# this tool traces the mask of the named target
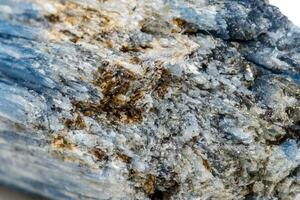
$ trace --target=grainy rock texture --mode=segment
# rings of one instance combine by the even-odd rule
[[[300,191],[300,29],[296,27],[274,7],[264,0],[23,0],[0,0],[0,182],[55,199],[188,199],[229,199],[293,199]]]

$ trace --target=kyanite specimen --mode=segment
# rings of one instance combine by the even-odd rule
[[[295,26],[273,6],[269,5],[267,0],[22,0],[0,0],[0,182],[55,200],[75,199],[150,200],[237,200],[241,199],[284,200],[294,199],[300,191],[300,28]]]

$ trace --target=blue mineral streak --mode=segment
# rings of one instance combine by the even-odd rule
[[[106,186],[114,188],[107,180],[99,180],[95,175],[83,170],[76,165],[64,164],[60,161],[53,159],[44,160],[44,150],[36,149],[27,155],[28,149],[40,146],[45,146],[48,141],[44,138],[36,135],[33,131],[24,129],[17,130],[14,126],[19,123],[22,128],[29,114],[46,118],[46,113],[48,108],[44,107],[47,100],[56,87],[56,81],[51,79],[51,70],[49,58],[39,52],[39,46],[43,41],[40,40],[41,30],[42,29],[21,23],[25,20],[37,18],[37,11],[33,9],[30,4],[17,1],[5,0],[0,0],[0,6],[8,6],[13,9],[14,20],[9,20],[4,13],[0,13],[0,139],[1,137],[0,163],[6,163],[0,165],[0,183],[4,184],[55,199],[74,199],[80,197],[96,198],[100,192],[103,198],[109,198],[111,192],[103,190]],[[15,157],[13,145],[2,145],[1,141],[7,144],[18,144],[26,146],[16,160],[10,158]],[[82,180],[82,176],[88,177]],[[32,174],[28,171],[36,172]],[[35,173],[40,175],[36,177]],[[84,185],[90,185],[86,188]]]
[[[297,142],[294,140],[289,140],[282,144],[282,149],[286,156],[289,160],[295,160],[295,158],[299,160],[300,156],[300,152],[298,148]],[[297,157],[299,158],[296,158]]]
[[[45,77],[36,70],[33,66],[32,59],[43,61],[44,60],[39,58],[32,48],[25,47],[29,41],[37,39],[38,32],[34,32],[35,29],[6,21],[0,20],[0,82],[1,86],[0,107],[0,112],[10,118],[11,117],[20,121],[25,120],[25,113],[23,108],[24,104],[15,101],[13,95],[21,95],[24,99],[31,95],[25,95],[31,90],[41,94],[49,85]]]

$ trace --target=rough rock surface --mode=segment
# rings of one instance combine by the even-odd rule
[[[296,27],[274,7],[264,0],[23,0],[0,0],[0,182],[55,199],[253,199],[293,199],[300,191],[300,29]]]

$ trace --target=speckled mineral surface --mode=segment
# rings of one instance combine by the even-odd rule
[[[160,199],[185,200],[293,199],[300,191],[300,28],[296,27],[274,7],[264,0],[0,0],[0,182],[15,187],[54,199],[98,199],[129,200]]]

